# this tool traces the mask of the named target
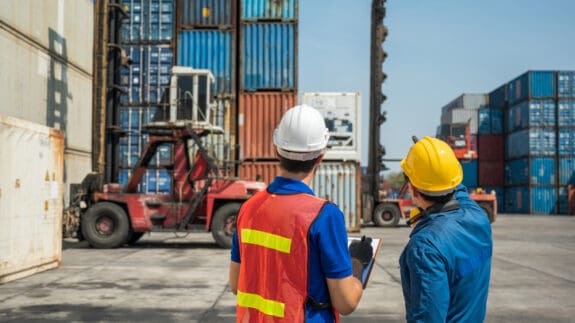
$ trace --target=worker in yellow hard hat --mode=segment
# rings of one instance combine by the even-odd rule
[[[489,219],[483,210],[470,198],[466,188],[461,184],[463,177],[462,167],[449,146],[437,138],[425,137],[416,141],[400,164],[406,177],[413,202],[417,207],[410,217],[408,222],[413,228],[409,241],[400,257],[401,277],[406,310],[406,318],[408,322],[482,322],[485,318],[492,254],[492,235]]]
[[[236,322],[339,322],[339,314],[347,315],[354,311],[363,293],[362,277],[365,266],[369,264],[374,254],[370,237],[352,241],[349,246],[343,214],[335,204],[315,196],[310,187],[311,180],[325,153],[329,137],[323,116],[313,107],[301,104],[286,111],[274,133],[273,139],[280,162],[280,175],[275,178],[265,191],[259,192],[242,205],[237,218],[237,228],[232,244],[230,270],[230,290],[237,295]]]

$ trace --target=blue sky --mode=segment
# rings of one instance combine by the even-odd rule
[[[381,126],[381,141],[387,150],[386,158],[403,158],[411,145],[411,136],[435,135],[436,128],[440,122],[440,108],[462,93],[486,93],[528,70],[575,70],[575,0],[439,0],[435,1],[399,0],[387,0],[387,14],[384,22],[390,32],[383,46],[389,56],[382,66],[388,77],[382,89],[388,98],[382,109],[387,111],[387,122]],[[330,92],[328,91],[360,92],[362,96],[362,166],[367,164],[369,92],[369,53],[371,0],[333,0],[327,1],[299,0],[299,92],[312,91]],[[398,163],[386,163],[394,172],[400,169]]]

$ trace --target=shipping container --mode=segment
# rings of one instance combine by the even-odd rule
[[[222,0],[179,0],[179,24],[178,28],[182,30],[186,29],[215,27],[220,28],[232,28],[235,26],[236,10],[236,1]]]
[[[298,20],[298,0],[240,0],[241,6],[241,19],[244,21],[252,20],[257,21],[266,20],[283,21]]]
[[[560,98],[575,98],[575,71],[557,71],[557,86],[558,90],[557,96]]]
[[[558,186],[558,213],[565,215],[575,215],[575,186],[571,185],[567,186]]]
[[[505,161],[505,185],[531,185],[529,184],[555,185],[557,179],[556,162],[554,157],[534,157],[530,158],[524,158]]]
[[[480,108],[478,111],[478,134],[503,134],[503,110],[499,109],[489,108]]]
[[[505,146],[507,159],[529,156],[552,156],[556,155],[556,128],[529,128],[531,129],[522,130],[508,134],[506,138]]]
[[[559,185],[563,186],[571,184],[571,185],[575,185],[575,155],[570,157],[562,157],[558,159],[558,167],[559,181]]]
[[[241,79],[240,90],[248,92],[271,90],[291,91],[297,92],[297,23],[245,23],[241,25],[240,70]]]
[[[575,100],[567,100],[558,100],[557,107],[557,122],[558,126],[563,127],[575,127]]]
[[[462,184],[469,188],[474,188],[478,186],[478,163],[477,159],[472,159],[470,160],[462,160],[460,161],[463,171],[463,179]]]
[[[479,161],[504,161],[504,135],[487,135],[483,134],[477,136],[477,147],[478,157]]]
[[[121,104],[157,104],[162,102],[164,94],[170,83],[171,70],[173,66],[173,50],[167,45],[126,45],[124,48],[128,56],[132,57],[133,63],[128,67],[122,67],[120,70],[120,85],[126,90],[120,97]]]
[[[351,232],[360,232],[361,204],[360,184],[361,178],[360,162],[322,162],[316,171],[311,183],[311,188],[318,197],[328,200],[336,204],[343,213],[347,230]]]
[[[504,186],[504,164],[503,160],[478,160],[477,183],[479,187],[488,186]]]
[[[511,213],[536,214],[557,214],[557,190],[555,186],[517,186],[515,187],[507,187],[505,190],[505,213]]]
[[[506,109],[507,105],[507,84],[504,84],[494,90],[488,94],[489,99],[489,107],[493,109],[503,110]]]
[[[559,127],[558,130],[558,145],[557,156],[575,156],[575,127]]]
[[[441,124],[465,124],[469,122],[470,129],[470,133],[474,134],[478,134],[478,109],[466,109],[461,108],[455,109],[450,110],[441,116]]]
[[[555,115],[556,111],[556,105],[554,99],[544,99],[546,100],[532,99],[534,100],[524,101],[508,108],[507,115],[507,125],[506,130],[508,133],[531,127],[552,127],[557,124]]]
[[[555,71],[528,71],[508,83],[507,96],[509,105],[513,105],[518,102],[536,98],[553,98],[556,96],[555,75]]]
[[[168,43],[173,39],[174,31],[174,5],[173,0],[122,0],[123,10],[127,13],[129,17],[123,19],[121,27],[121,43],[126,44],[161,43]]]
[[[471,94],[467,93],[459,96],[455,99],[450,102],[442,108],[442,114],[455,110],[463,109],[468,110],[477,110],[488,105],[488,96],[485,94]]]
[[[169,170],[162,168],[151,168],[146,170],[146,172],[138,185],[138,193],[161,194],[170,194],[172,191],[172,174]],[[119,182],[122,186],[123,190],[126,184],[132,173],[132,169],[121,168],[119,171]]]
[[[481,186],[480,184],[480,188],[484,190],[487,193],[491,194],[495,193],[496,194],[497,204],[497,212],[500,213],[504,213],[505,202],[504,193],[504,187],[500,186]]]
[[[254,160],[277,159],[275,147],[273,143],[273,133],[281,118],[286,111],[297,104],[297,94],[293,93],[269,92],[258,92],[254,93],[245,93],[240,95],[239,105],[238,122],[239,155],[240,160]]]
[[[125,168],[134,166],[138,160],[142,155],[148,141],[148,135],[128,135],[120,138],[118,146],[119,162],[120,166]],[[158,151],[149,163],[150,166],[155,166],[157,167],[170,165],[172,162],[172,146],[169,144],[163,144],[158,147]]]
[[[62,253],[63,180],[64,162],[64,132],[20,119],[0,115],[0,203],[0,284],[60,266]]]
[[[318,168],[311,183],[311,188],[317,196],[334,202],[344,214],[348,231],[355,231],[359,230],[360,200],[359,195],[361,170],[358,162],[322,162]],[[259,161],[255,162],[241,162],[239,169],[240,179],[251,181],[260,180],[268,184],[272,182],[275,177],[280,175],[280,170],[279,161]]]
[[[177,65],[210,70],[214,76],[215,82],[213,91],[214,95],[222,97],[230,97],[235,95],[235,59],[236,55],[235,50],[235,32],[232,30],[191,30],[180,32],[178,36],[178,48],[177,61]]]
[[[317,109],[324,117],[326,125],[330,132],[330,136],[328,144],[329,148],[326,153],[324,159],[327,160],[350,160],[359,161],[361,157],[361,135],[359,129],[361,125],[361,97],[359,92],[303,92],[301,103],[309,105]]]

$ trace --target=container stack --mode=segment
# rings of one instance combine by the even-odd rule
[[[575,71],[557,71],[557,138],[558,148],[557,152],[558,186],[558,214],[575,214]]]
[[[239,11],[239,95],[237,120],[238,128],[238,158],[240,162],[238,172],[240,179],[251,180],[260,180],[269,184],[279,172],[279,165],[273,143],[273,133],[284,112],[297,104],[297,56],[298,0],[279,1],[253,0],[241,0]]]
[[[162,104],[165,88],[169,85],[171,68],[173,64],[173,51],[172,47],[174,24],[174,0],[122,0],[123,9],[129,16],[122,21],[121,38],[121,46],[133,63],[128,67],[123,67],[120,72],[120,84],[124,91],[120,98],[120,107],[115,112],[114,125],[121,135],[118,143],[114,150],[117,157],[118,173],[118,181],[124,185],[129,177],[133,166],[141,154],[147,142],[147,136],[142,131],[142,126],[165,114],[168,108]],[[171,189],[171,174],[162,166],[171,163],[171,146],[162,146],[152,162],[155,167],[150,168],[139,186],[139,191],[151,193],[168,193]]]
[[[224,133],[217,135],[209,135],[203,139],[205,147],[216,162],[220,169],[224,169],[226,176],[235,173],[233,162],[236,160],[234,147],[236,139],[235,133],[237,127],[236,108],[237,94],[236,96],[237,36],[236,18],[237,14],[236,1],[205,0],[195,1],[183,0],[178,2],[177,35],[177,65],[208,70],[214,75],[215,80],[212,92],[216,110],[211,112],[211,123],[224,129]]]

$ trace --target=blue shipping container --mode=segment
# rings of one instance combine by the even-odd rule
[[[485,192],[490,194],[495,191],[497,202],[497,212],[499,213],[503,213],[504,211],[505,200],[504,199],[504,187],[494,186],[488,186],[484,187],[481,187]]]
[[[197,0],[193,1],[182,1],[182,5],[180,11],[180,22],[182,29],[188,29],[194,27],[210,27],[231,28],[235,23],[235,7],[236,1],[222,0]]]
[[[463,170],[463,179],[462,184],[469,188],[474,188],[478,186],[478,163],[477,159],[473,159],[469,161],[461,161],[461,165]]]
[[[192,30],[180,32],[178,44],[178,65],[192,67],[198,69],[209,69],[214,76],[215,81],[213,94],[221,96],[233,96],[235,93],[235,67],[234,60],[235,56],[234,36],[234,32],[229,30]]]
[[[575,127],[559,127],[558,130],[558,146],[557,155],[562,156],[575,156]]]
[[[565,215],[569,214],[568,194],[568,190],[566,186],[559,186],[557,192],[558,190],[558,213],[561,214]]]
[[[557,190],[555,186],[535,186],[531,187],[527,186],[519,186],[517,187],[509,187],[505,189],[505,212],[510,213],[541,214],[553,214],[557,213]]]
[[[494,109],[498,109],[503,110],[506,108],[507,102],[507,85],[505,84],[496,89],[489,93],[489,106]]]
[[[575,100],[558,100],[558,126],[562,127],[566,126],[575,127]]]
[[[155,194],[169,194],[172,190],[172,178],[171,174],[168,170],[164,169],[148,169],[140,182],[138,186],[138,192],[142,193]],[[132,171],[131,169],[120,169],[118,175],[119,179],[118,180],[122,187],[124,189],[127,182]]]
[[[531,129],[520,130],[509,134],[506,138],[506,143],[505,147],[507,159],[514,158],[532,156],[552,156],[556,155],[556,130],[553,128],[529,128]]]
[[[556,122],[555,113],[555,109],[556,105],[554,100],[550,99],[543,100],[533,99],[534,100],[524,101],[509,108],[507,114],[507,132],[511,132],[530,127],[534,127],[555,126]]]
[[[478,125],[478,134],[503,134],[503,110],[490,108],[480,108],[478,111],[479,124]]]
[[[536,157],[532,158],[525,158],[506,161],[505,166],[505,185],[519,185],[538,184],[555,185],[556,181],[556,168],[555,159],[551,157]]]
[[[151,104],[160,103],[162,97],[166,89],[169,85],[173,56],[172,49],[165,45],[156,46],[150,45],[132,45],[128,46],[123,46],[128,56],[132,57],[133,63],[128,67],[122,67],[120,70],[120,84],[127,91],[120,96],[120,102],[124,104],[139,104],[144,103]]]
[[[130,43],[133,44],[147,42],[169,42],[173,39],[174,27],[173,23],[174,19],[174,5],[173,0],[123,0],[122,4],[124,11],[130,16],[122,20],[121,31],[121,43],[126,44]]]
[[[508,83],[507,96],[509,105],[512,105],[518,102],[534,98],[554,98],[556,93],[555,88],[555,72],[551,71],[529,71],[514,79]]]
[[[558,98],[575,98],[575,71],[559,71],[557,76],[558,82]]]
[[[121,167],[131,167],[135,165],[137,161],[141,156],[144,149],[148,141],[147,135],[129,135],[121,138],[118,145],[119,163]],[[148,165],[158,167],[172,164],[172,146],[169,144],[162,144],[157,148],[157,152]]]
[[[241,19],[245,21],[248,20],[280,20],[284,21],[291,20],[297,20],[298,16],[298,0],[240,0],[241,6]]]
[[[246,91],[279,90],[290,91],[296,91],[296,62],[297,53],[296,42],[296,24],[290,23],[248,23],[242,25],[241,56],[241,90]]]
[[[570,184],[575,186],[575,156],[571,157],[567,157],[559,158],[558,163],[559,185],[564,186]]]

